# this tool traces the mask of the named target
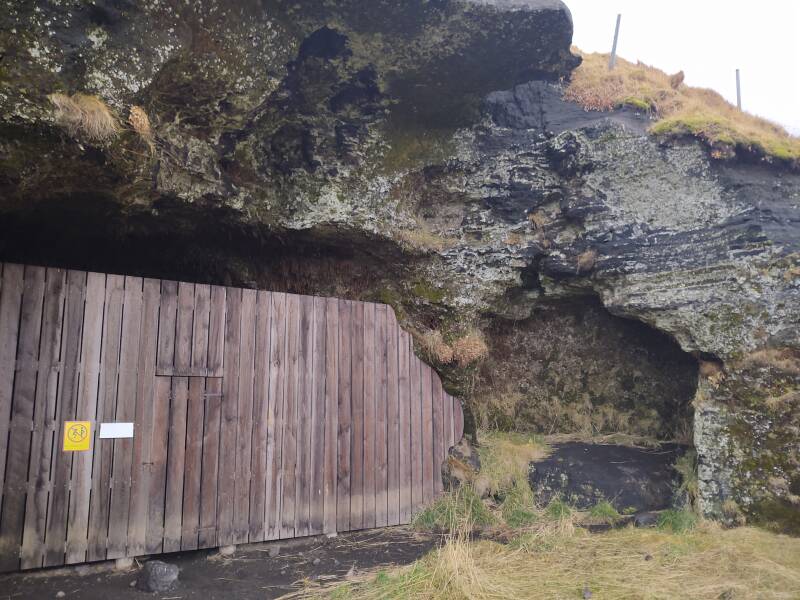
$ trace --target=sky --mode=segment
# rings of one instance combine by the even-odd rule
[[[586,52],[611,52],[616,14],[622,14],[617,52],[619,56],[634,62],[638,60],[661,69],[671,74],[683,69],[687,85],[714,89],[736,104],[735,68],[740,68],[743,109],[781,124],[793,134],[800,135],[800,0],[760,0],[756,2],[740,0],[670,0],[657,2],[641,0],[564,0],[572,14],[574,25],[573,43]]]

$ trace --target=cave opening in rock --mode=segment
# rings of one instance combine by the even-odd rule
[[[657,440],[672,440],[691,445],[693,412],[691,404],[697,387],[698,361],[667,335],[641,322],[612,315],[594,296],[539,302],[529,318],[515,321],[502,318],[494,318],[488,327],[489,357],[480,370],[477,392],[478,422],[485,426],[547,434],[571,434],[587,437],[621,434]]]

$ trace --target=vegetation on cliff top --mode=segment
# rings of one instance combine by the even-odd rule
[[[571,81],[565,92],[565,98],[576,102],[588,110],[606,111],[625,106],[630,106],[651,112],[656,119],[650,131],[657,136],[674,137],[689,135],[699,138],[710,146],[715,157],[722,158],[732,155],[736,148],[796,164],[800,163],[800,138],[790,135],[781,127],[765,119],[740,111],[713,90],[687,86],[681,82],[682,77],[671,76],[656,68],[618,58],[613,72],[608,69],[609,54],[584,53],[572,48],[583,57],[583,62],[572,74]]]

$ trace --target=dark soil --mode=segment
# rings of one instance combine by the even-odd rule
[[[621,513],[635,513],[669,508],[676,500],[675,496],[680,480],[673,464],[688,448],[674,444],[663,444],[654,450],[612,445],[577,443],[554,444],[552,453],[545,459],[532,463],[529,477],[531,486],[538,501],[544,505],[554,498],[561,498],[582,510],[589,509],[601,500],[607,500]]]
[[[214,551],[200,551],[161,555],[156,558],[180,566],[180,586],[173,592],[147,594],[132,587],[138,572],[138,566],[126,572],[114,571],[112,562],[67,568],[47,569],[0,576],[0,600],[23,599],[56,599],[58,592],[63,591],[66,599],[97,600],[195,599],[212,600],[261,600],[275,598],[297,589],[305,579],[322,583],[345,578],[351,569],[355,572],[375,569],[383,566],[409,564],[437,545],[437,537],[413,532],[403,526],[380,530],[341,535],[336,538],[315,538],[239,546],[233,557],[221,557]],[[276,544],[281,548],[278,555],[270,558],[270,551]]]

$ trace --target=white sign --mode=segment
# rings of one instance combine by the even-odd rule
[[[102,439],[133,438],[134,423],[101,423],[99,437]]]

